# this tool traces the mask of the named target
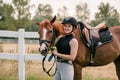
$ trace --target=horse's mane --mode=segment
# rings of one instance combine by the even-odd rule
[[[55,28],[59,33],[59,35],[63,35],[64,33],[63,29],[63,25],[60,23],[62,22],[56,21],[53,23],[53,25]]]

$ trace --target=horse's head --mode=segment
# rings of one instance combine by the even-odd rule
[[[43,53],[45,53],[43,52],[49,49],[47,48],[50,48],[53,44],[54,46],[55,38],[63,33],[63,31],[62,27],[63,27],[61,23],[57,21],[54,20],[56,20],[56,16],[51,20],[46,19],[40,22],[35,23],[38,25],[39,25],[39,30],[38,31],[40,38],[40,52]]]

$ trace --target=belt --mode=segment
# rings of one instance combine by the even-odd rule
[[[57,59],[57,62],[63,63],[67,63],[72,65],[72,61],[60,59]]]

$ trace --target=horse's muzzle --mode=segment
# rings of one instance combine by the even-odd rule
[[[39,48],[40,53],[44,56],[47,55],[47,49],[41,51]]]

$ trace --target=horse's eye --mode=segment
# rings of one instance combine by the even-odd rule
[[[48,33],[52,33],[52,30],[49,30]]]

